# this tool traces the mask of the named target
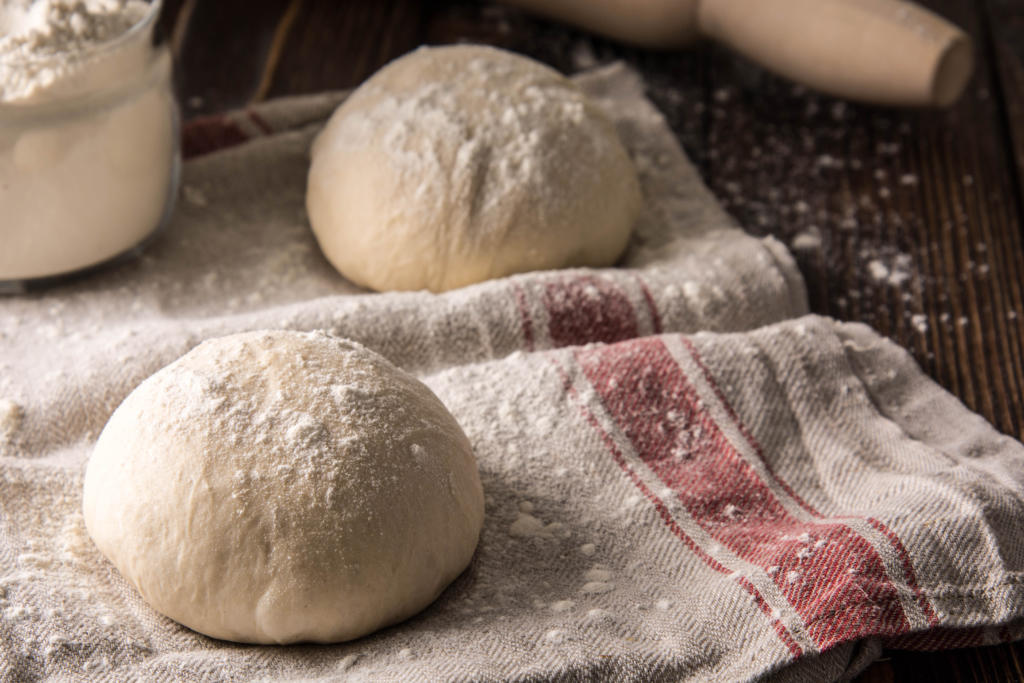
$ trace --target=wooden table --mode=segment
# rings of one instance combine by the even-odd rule
[[[423,43],[478,42],[498,45],[533,56],[567,73],[612,60],[625,60],[644,75],[654,99],[714,192],[750,233],[774,235],[791,246],[807,282],[813,311],[845,320],[864,321],[911,350],[927,373],[1005,433],[1024,436],[1024,184],[1024,0],[929,0],[924,3],[964,27],[976,41],[977,71],[964,97],[948,111],[900,111],[862,106],[806,92],[710,45],[682,52],[655,52],[631,48],[505,8],[475,1],[337,0],[169,0],[175,18],[172,40],[177,56],[185,119],[269,97],[354,86],[387,61]],[[917,680],[1024,681],[1024,643],[933,653],[888,652],[861,677],[862,681]]]

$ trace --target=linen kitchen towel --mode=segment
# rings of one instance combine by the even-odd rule
[[[444,294],[365,292],[345,282],[321,257],[306,223],[303,200],[309,141],[344,95],[331,94],[283,100],[195,123],[187,129],[182,199],[173,222],[137,260],[42,292],[0,299],[0,675],[6,680],[649,680],[839,679],[867,665],[884,644],[920,648],[980,644],[1024,637],[1024,451],[922,375],[908,354],[864,327],[808,316],[803,282],[782,245],[743,234],[715,203],[631,72],[617,65],[577,78],[614,120],[639,169],[648,209],[619,267],[522,274]],[[322,329],[359,340],[423,379],[453,412],[474,445],[486,494],[486,521],[479,548],[470,568],[422,615],[366,638],[340,645],[250,646],[221,642],[193,633],[152,611],[91,544],[80,513],[83,470],[98,433],[115,407],[142,379],[209,337],[260,328]]]

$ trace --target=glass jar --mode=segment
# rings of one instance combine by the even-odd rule
[[[3,66],[28,75],[37,90],[15,99],[0,100],[0,290],[19,291],[30,285],[137,253],[145,241],[167,222],[176,196],[180,167],[179,116],[172,85],[172,60],[167,44],[155,44],[154,31],[162,2],[154,0],[143,18],[125,33],[83,52]]]

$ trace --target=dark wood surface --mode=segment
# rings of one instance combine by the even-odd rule
[[[484,42],[526,53],[567,73],[621,58],[645,75],[650,93],[714,192],[750,233],[775,235],[792,247],[808,285],[812,310],[841,319],[865,322],[909,349],[928,374],[1003,431],[1020,439],[1024,433],[1024,116],[1024,0],[928,0],[923,3],[964,27],[975,40],[977,69],[963,99],[946,111],[881,109],[842,101],[797,88],[712,45],[699,45],[685,51],[657,52],[629,47],[502,7],[474,1],[335,0],[168,0],[176,18],[172,40],[179,63],[178,75],[185,119],[276,96],[355,86],[387,61],[423,43]],[[860,677],[862,681],[1024,681],[1024,643],[929,653],[889,651]]]

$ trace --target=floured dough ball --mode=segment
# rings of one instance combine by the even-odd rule
[[[339,107],[313,145],[306,204],[313,230],[327,259],[350,281],[377,290],[447,290],[518,272],[563,267],[612,265],[623,252],[643,201],[635,169],[612,124],[571,81],[539,62],[494,48],[467,45],[419,49],[387,65],[368,80]]]
[[[199,632],[222,639],[253,643],[330,642],[350,640],[406,618],[426,607],[470,563],[484,519],[482,490],[469,442],[451,414],[425,385],[360,345],[321,334],[278,331],[247,333],[207,341],[143,382],[116,410],[101,434],[85,474],[83,515],[93,541],[156,610]]]

